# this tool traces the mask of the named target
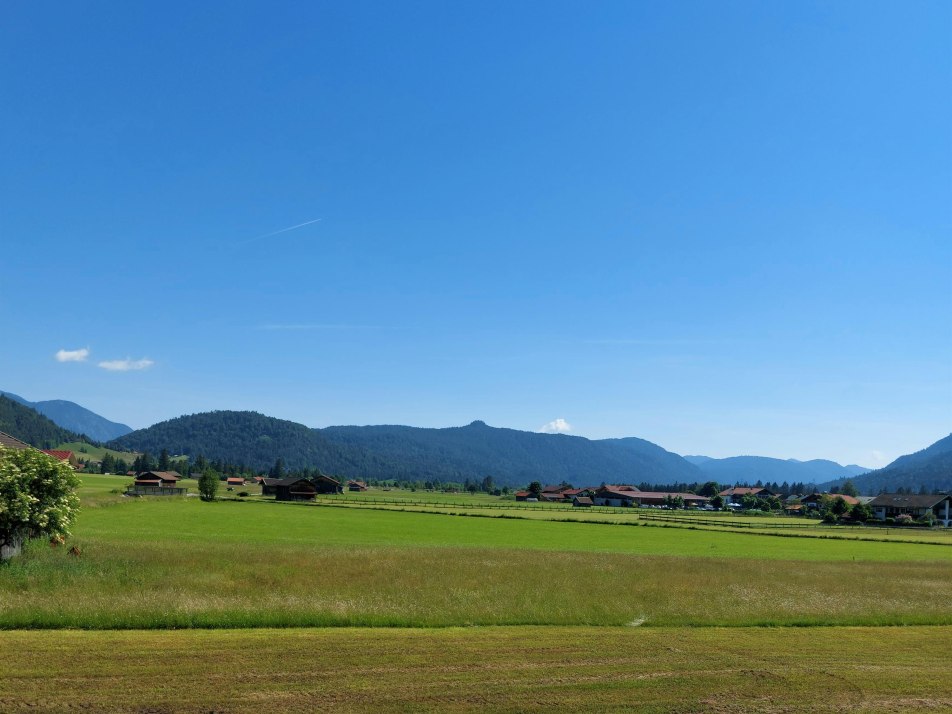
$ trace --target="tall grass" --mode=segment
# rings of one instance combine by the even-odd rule
[[[143,628],[222,627],[526,625],[678,625],[709,626],[862,624],[883,625],[952,623],[952,601],[948,596],[952,563],[790,562],[781,561],[472,548],[345,547],[320,544],[207,543],[185,547],[171,539],[164,542],[107,543],[85,540],[80,559],[33,543],[24,557],[0,569],[0,628]]]

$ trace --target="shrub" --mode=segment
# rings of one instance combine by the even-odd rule
[[[10,555],[18,553],[23,542],[32,538],[66,536],[78,510],[79,500],[74,491],[79,484],[79,480],[70,466],[34,449],[14,450],[0,447],[0,546]]]
[[[247,497],[249,496],[249,492],[245,491],[240,491],[237,495],[242,498]]]

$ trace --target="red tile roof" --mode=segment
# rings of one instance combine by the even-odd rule
[[[61,461],[69,461],[73,456],[73,452],[68,450],[42,450],[42,452],[55,458]]]

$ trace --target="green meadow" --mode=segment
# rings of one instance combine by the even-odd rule
[[[0,628],[228,628],[332,626],[446,627],[455,625],[700,626],[779,626],[952,624],[952,546],[896,541],[857,541],[677,527],[637,521],[613,524],[516,517],[484,517],[485,513],[428,512],[278,503],[251,498],[204,503],[195,498],[124,498],[118,495],[128,478],[87,476],[80,491],[85,505],[70,541],[82,551],[78,558],[38,541],[0,571]]]
[[[403,493],[397,503],[374,503],[373,496],[323,498],[316,504],[277,503],[248,486],[249,498],[222,490],[223,500],[207,504],[194,497],[124,498],[127,476],[83,476],[79,491],[83,507],[69,542],[80,554],[36,540],[0,568],[0,711],[194,712],[437,711],[866,712],[952,709],[952,687],[946,674],[952,654],[952,542],[947,531],[821,529],[808,522],[783,533],[762,518],[755,529],[739,529],[739,518],[650,518],[609,509],[577,512],[563,507],[520,508],[485,496]]]

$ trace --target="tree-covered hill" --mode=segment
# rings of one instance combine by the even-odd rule
[[[923,488],[929,491],[952,492],[952,433],[921,451],[899,457],[884,468],[869,472],[852,480],[862,494],[874,495],[884,490],[894,492],[901,488],[917,492]]]
[[[62,443],[81,440],[79,436],[58,426],[49,419],[33,409],[5,396],[0,395],[0,431],[4,432],[36,447],[41,449],[52,448]]]
[[[428,429],[404,426],[337,426],[320,430],[328,439],[374,455],[382,467],[390,470],[390,476],[365,473],[370,478],[415,478],[459,481],[478,480],[490,474],[498,485],[520,486],[535,480],[545,483],[569,482],[578,485],[597,485],[601,483],[652,483],[693,482],[701,478],[698,470],[679,456],[641,439],[588,440],[582,437],[557,434],[545,434],[491,427],[479,420],[466,426],[437,429]]]
[[[173,453],[239,463],[261,470],[271,467],[279,456],[289,469],[314,468],[349,478],[463,482],[492,476],[497,485],[522,486],[535,480],[547,483],[569,482],[579,485],[596,485],[602,483],[652,483],[697,482],[701,476],[698,470],[679,456],[638,438],[595,441],[575,436],[542,434],[490,427],[479,421],[463,427],[430,429],[402,426],[341,426],[316,429],[250,412],[221,411],[179,417],[127,435],[111,442],[116,448],[157,453],[164,448]]]
[[[351,464],[341,448],[325,439],[315,430],[294,422],[273,418],[255,412],[215,411],[184,416],[156,424],[146,429],[138,430],[110,442],[110,446],[122,450],[146,451],[156,454],[165,448],[173,455],[186,455],[192,458],[202,455],[211,460],[221,460],[266,472],[280,457],[289,469],[318,467],[325,471],[339,472]]]

